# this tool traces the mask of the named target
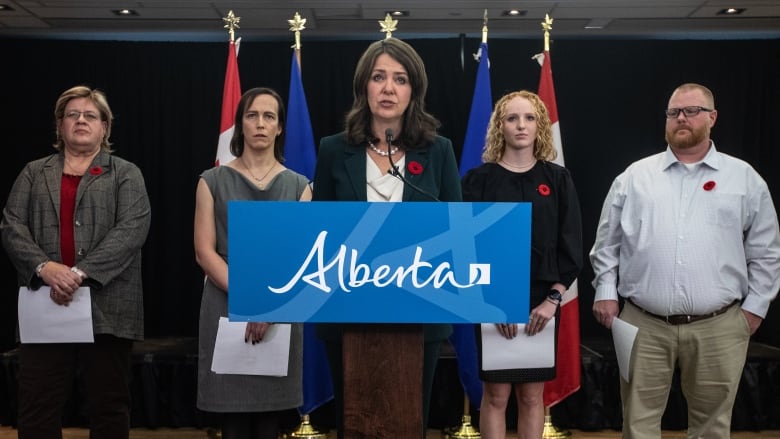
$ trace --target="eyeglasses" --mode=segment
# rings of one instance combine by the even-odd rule
[[[94,122],[100,120],[100,116],[97,113],[89,111],[81,112],[83,111],[77,111],[73,110],[68,112],[64,114],[64,117],[73,121],[77,121],[83,116],[86,121],[90,122]]]
[[[689,107],[677,108],[670,108],[665,110],[665,114],[667,118],[678,118],[681,111],[686,117],[692,117],[698,115],[701,111],[710,112],[715,111],[712,109],[710,109],[699,106],[687,106]]]

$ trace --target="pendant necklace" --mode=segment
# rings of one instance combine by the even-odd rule
[[[241,162],[252,178],[259,186],[264,187],[263,183],[262,182],[270,173],[276,166],[278,162],[275,162],[264,175],[260,178],[256,177],[251,170],[245,163],[241,158]]]

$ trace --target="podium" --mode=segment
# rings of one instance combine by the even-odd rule
[[[422,411],[423,348],[424,344],[422,325],[416,324],[377,325],[348,325],[343,331],[344,416],[343,421],[344,439],[424,438]]]
[[[423,385],[426,334],[432,343],[428,324],[499,322],[525,322],[529,314],[528,301],[531,207],[529,203],[475,203],[449,202],[379,203],[363,202],[266,202],[234,201],[228,202],[229,272],[231,293],[227,302],[230,321],[302,322],[343,325],[341,334],[318,332],[322,339],[342,345],[339,359],[334,345],[326,348],[333,361],[341,360],[343,385],[342,436],[347,439],[423,438]],[[270,230],[292,230],[296,233],[266,233]]]

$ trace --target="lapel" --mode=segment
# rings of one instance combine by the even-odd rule
[[[111,157],[108,153],[101,151],[95,157],[83,176],[78,188],[76,196],[76,206],[78,206],[80,199],[90,186],[101,180],[111,169]]]
[[[60,215],[60,194],[62,177],[64,165],[64,153],[59,153],[51,156],[44,166],[43,171],[48,194],[49,194],[51,203],[54,208],[57,219]]]
[[[366,180],[366,154],[363,148],[360,148],[354,145],[350,145],[345,148],[345,168],[354,193],[354,201],[366,201],[367,197]]]
[[[408,182],[419,187],[423,176],[426,172],[431,172],[428,168],[430,148],[406,150],[405,169],[398,169],[401,171]],[[404,185],[403,201],[409,201],[416,195],[416,191],[408,185]],[[415,175],[408,171],[410,162],[416,162],[420,164],[423,170],[419,175]],[[429,190],[432,188],[423,188]]]

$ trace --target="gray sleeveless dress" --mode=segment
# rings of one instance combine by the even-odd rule
[[[200,311],[197,404],[198,409],[213,412],[257,412],[274,411],[299,407],[302,403],[302,324],[293,324],[292,331],[288,375],[284,377],[215,374],[211,370],[211,366],[219,318],[227,315],[227,294],[207,280],[204,285]],[[227,201],[232,200],[256,200],[261,201],[298,200],[309,182],[305,177],[287,169],[278,174],[262,191],[235,169],[223,166],[210,169],[201,174],[213,197],[218,253],[227,261]],[[270,229],[268,233],[279,233]]]

